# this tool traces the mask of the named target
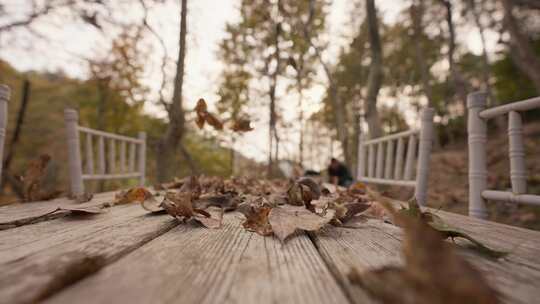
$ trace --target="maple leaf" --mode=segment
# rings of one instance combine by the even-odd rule
[[[326,224],[330,222],[334,216],[335,211],[331,210],[323,217],[312,212],[303,207],[284,205],[286,206],[272,208],[269,212],[268,219],[269,223],[274,234],[283,242],[298,229],[308,231],[316,231],[323,227]]]

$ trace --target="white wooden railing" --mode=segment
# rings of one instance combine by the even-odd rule
[[[78,115],[76,111],[72,109],[66,109],[64,112],[66,126],[70,177],[70,186],[71,194],[76,195],[80,195],[84,193],[84,180],[96,180],[138,178],[140,186],[145,184],[146,140],[146,132],[140,132],[138,138],[134,138],[101,131],[83,127],[78,125]],[[85,138],[85,164],[84,169],[80,149],[80,134],[83,133]],[[97,140],[97,169],[94,160],[94,144]],[[116,155],[116,150],[118,145],[120,145],[119,156]],[[107,145],[108,157],[107,162],[105,153]]]
[[[476,92],[468,95],[467,105],[468,109],[468,135],[469,157],[469,215],[478,218],[487,218],[485,200],[489,200],[516,203],[540,205],[540,196],[527,194],[525,157],[523,141],[523,134],[522,119],[519,112],[540,108],[540,97],[537,97],[492,108],[486,109],[487,94],[483,92]],[[509,157],[510,161],[510,175],[512,191],[487,190],[487,165],[486,161],[487,121],[493,117],[508,114]]]
[[[2,178],[3,161],[4,157],[3,158],[4,145],[6,134],[6,129],[8,117],[8,102],[10,98],[10,88],[6,85],[0,85],[0,183]]]
[[[420,130],[411,130],[374,139],[369,140],[365,140],[360,135],[358,154],[358,158],[357,179],[362,182],[402,186],[415,187],[415,196],[420,205],[425,206],[427,198],[427,187],[430,157],[433,138],[433,122],[434,110],[430,108],[422,109],[421,116],[421,125]],[[417,165],[415,168],[417,145],[418,147],[418,158]],[[407,147],[405,151],[405,144]]]

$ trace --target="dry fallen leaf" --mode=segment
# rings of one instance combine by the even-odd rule
[[[420,304],[437,303],[477,303],[484,304],[499,303],[499,293],[491,287],[479,271],[456,253],[453,247],[442,239],[440,233],[418,218],[412,218],[396,211],[388,200],[379,201],[392,215],[397,223],[403,228],[405,232],[402,249],[405,262],[405,268],[387,267],[361,274],[354,270],[349,274],[349,279],[352,283],[360,285],[374,297],[383,303],[416,303]]]
[[[207,195],[201,195],[198,199],[193,202],[193,207],[200,209],[206,209],[211,206],[219,207],[226,211],[231,211],[236,209],[239,203],[239,199],[231,193],[225,193],[227,194]]]
[[[288,237],[298,229],[308,231],[315,231],[320,229],[332,219],[335,211],[329,210],[324,217],[318,215],[302,207],[287,205],[273,208],[269,211],[268,220],[272,230],[277,237],[283,242]]]
[[[244,204],[237,209],[247,218],[242,225],[246,230],[255,232],[263,236],[267,236],[272,234],[272,228],[269,222],[268,216],[272,208],[267,206],[257,206]]]
[[[106,212],[99,206],[91,206],[87,207],[60,207],[56,209],[59,211],[68,211],[72,213],[70,214],[77,215],[91,215],[100,214]]]
[[[115,199],[113,203],[115,205],[125,204],[135,202],[143,203],[146,200],[153,198],[153,195],[146,189],[142,187],[136,187],[130,189],[126,191],[121,191],[115,195]]]
[[[217,229],[221,228],[223,218],[223,214],[224,212],[222,208],[216,207],[209,207],[209,208],[205,210],[211,216],[207,217],[199,214],[194,214],[193,219],[197,221],[206,227],[212,229]]]

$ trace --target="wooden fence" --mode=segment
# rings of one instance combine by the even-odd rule
[[[468,109],[468,136],[469,158],[469,215],[478,218],[487,218],[487,211],[485,205],[485,200],[490,200],[515,203],[540,205],[540,196],[527,194],[525,156],[523,141],[523,135],[522,118],[520,112],[540,108],[540,97],[533,98],[486,109],[487,94],[483,92],[476,92],[468,95],[467,103]],[[511,191],[487,190],[487,164],[486,160],[487,126],[487,121],[492,118],[508,113],[508,125],[509,147]]]
[[[101,131],[83,127],[78,125],[78,115],[76,111],[72,109],[66,109],[64,112],[66,127],[68,151],[71,195],[80,195],[84,193],[84,180],[100,180],[134,178],[138,178],[140,186],[145,184],[146,140],[146,132],[140,132],[138,138],[134,138]],[[84,162],[84,167],[80,149],[80,134],[84,134],[85,140],[84,149],[85,153]],[[97,140],[97,164],[95,164],[94,152],[96,151],[94,144]],[[116,152],[118,144],[120,148],[118,158]],[[106,162],[106,149],[108,153],[108,157]]]
[[[1,183],[2,175],[3,163],[4,157],[3,159],[4,144],[6,135],[6,131],[8,116],[8,102],[10,98],[10,88],[6,85],[0,85],[0,181]]]
[[[429,107],[421,111],[421,125],[420,130],[411,130],[378,138],[365,141],[361,135],[359,142],[358,169],[357,173],[358,179],[363,182],[402,186],[415,187],[415,195],[420,205],[424,206],[426,203],[428,171],[433,138],[433,122],[434,110]],[[417,145],[418,147],[418,158],[417,165],[415,168]]]

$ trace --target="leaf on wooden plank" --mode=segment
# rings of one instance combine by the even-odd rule
[[[444,239],[450,238],[453,240],[456,238],[463,238],[471,242],[473,245],[472,249],[485,256],[496,259],[507,256],[510,253],[496,250],[490,248],[463,231],[457,228],[451,226],[445,222],[444,222],[442,218],[428,211],[422,211],[415,198],[408,201],[408,208],[403,208],[399,211],[406,216],[420,219],[429,225],[434,229],[439,232]]]
[[[162,190],[177,189],[181,187],[186,180],[187,179],[180,179],[176,177],[173,180],[173,181],[165,183],[159,184],[157,184],[153,187],[157,190]]]
[[[224,212],[222,208],[218,207],[209,207],[209,208],[205,210],[211,216],[207,217],[199,214],[194,214],[193,219],[197,221],[206,227],[212,229],[217,229],[221,228],[222,225],[223,215]]]
[[[372,295],[383,303],[439,303],[443,304],[448,303],[499,303],[499,293],[491,287],[481,273],[455,252],[454,248],[442,239],[439,232],[420,219],[408,216],[395,210],[391,203],[387,200],[381,200],[381,204],[391,213],[397,223],[403,228],[405,232],[402,249],[405,261],[405,268],[386,267],[362,274],[353,272],[348,276],[352,283],[360,285]]]
[[[311,202],[320,198],[321,192],[320,187],[315,181],[310,178],[301,178],[296,182],[292,183],[287,191],[288,203],[292,205],[299,206],[303,205],[312,212],[316,213],[315,206],[311,204]]]
[[[303,207],[284,205],[286,206],[272,208],[269,213],[268,218],[269,222],[274,233],[282,242],[298,229],[308,231],[317,231],[330,221],[334,216],[335,211],[331,210],[323,217],[312,212]]]
[[[82,194],[72,197],[73,200],[74,198],[75,203],[79,204],[91,201],[92,200],[94,195],[91,193],[86,192]]]
[[[157,201],[155,197],[151,197],[145,200],[141,201],[141,205],[144,209],[153,213],[160,212],[164,210],[160,205],[161,205],[161,203]]]
[[[129,189],[126,191],[121,191],[115,195],[115,199],[113,203],[115,205],[126,204],[136,202],[140,202],[140,203],[153,197],[153,195],[146,189],[142,187],[137,187]]]
[[[225,194],[209,195],[201,195],[198,199],[193,202],[193,207],[200,209],[206,209],[211,206],[218,207],[222,208],[225,211],[230,211],[234,210],[238,207],[240,200],[237,196],[230,193]]]
[[[234,121],[232,126],[231,129],[232,131],[241,133],[242,132],[248,132],[253,130],[254,129],[250,126],[251,122],[249,119],[242,118],[244,119],[239,119]]]
[[[272,228],[269,222],[268,216],[272,208],[268,206],[257,206],[248,204],[244,204],[238,207],[238,211],[242,213],[246,218],[242,225],[246,230],[258,233],[258,234],[263,236],[267,236],[272,234]]]
[[[106,212],[99,206],[90,206],[88,207],[60,207],[56,210],[61,211],[67,211],[71,212],[72,215],[93,215],[100,214]]]
[[[202,188],[200,183],[198,177],[194,176],[190,176],[182,185],[178,191],[180,193],[190,193],[192,199],[198,199],[202,192]]]

